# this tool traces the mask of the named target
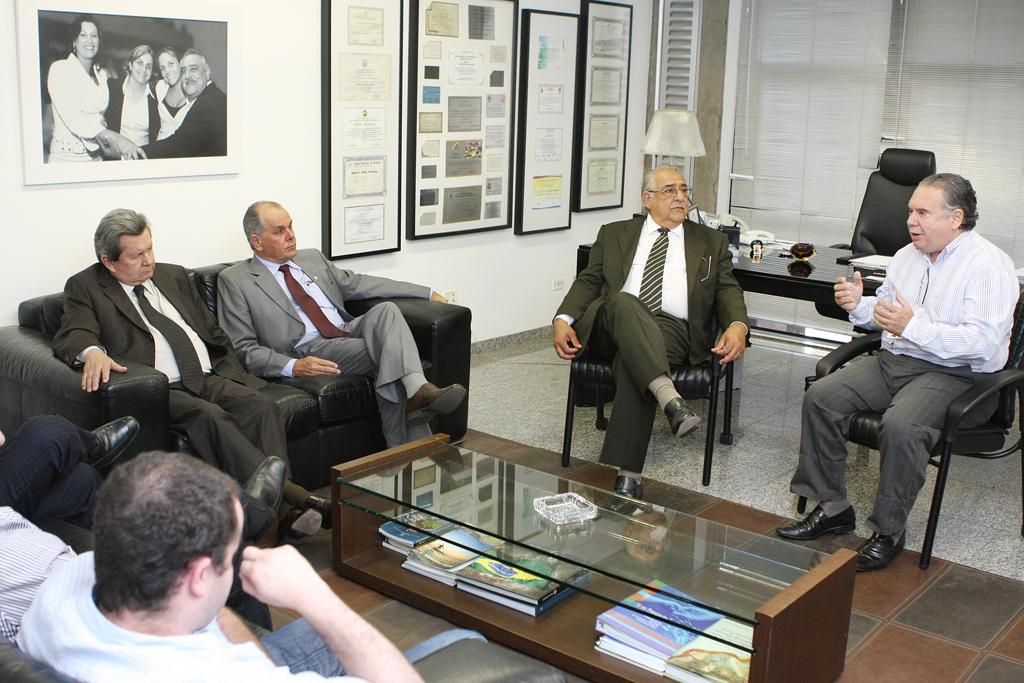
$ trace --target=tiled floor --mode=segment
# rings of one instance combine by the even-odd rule
[[[1024,544],[1020,534],[1020,459],[1015,455],[1000,461],[983,463],[960,459],[953,464],[932,565],[926,572],[917,567],[919,547],[934,477],[931,473],[910,521],[908,548],[887,571],[857,575],[843,682],[891,680],[980,683],[1024,680],[1024,582]],[[788,479],[795,464],[803,377],[813,371],[814,357],[754,346],[745,357],[735,445],[718,447],[711,486],[704,488],[699,483],[703,431],[679,442],[658,421],[644,474],[649,480],[645,496],[653,502],[766,535],[785,519],[796,515],[794,497],[788,493]],[[469,433],[464,445],[602,487],[610,487],[615,472],[594,463],[603,435],[592,428],[593,409],[579,409],[574,437],[572,466],[564,471],[558,463],[564,417],[567,365],[557,360],[544,340],[473,356]],[[301,545],[342,596],[403,647],[446,627],[445,623],[338,578],[329,569],[329,535],[323,534]],[[851,499],[860,511],[869,509],[877,472],[877,453],[852,450],[850,461]],[[823,550],[856,546],[861,540],[852,535],[817,540],[812,544]]]

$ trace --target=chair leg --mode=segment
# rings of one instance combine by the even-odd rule
[[[723,428],[719,441],[724,445],[731,445],[734,440],[732,432],[733,396],[734,382],[733,365],[731,362],[726,368],[725,389],[725,393],[723,409]]]
[[[702,485],[707,487],[710,483],[710,479],[715,440],[715,433],[718,404],[719,385],[720,374],[713,371],[713,378],[711,382],[707,418],[704,461],[702,475]]]
[[[604,398],[604,393],[601,387],[597,386],[595,390],[595,400],[596,414],[595,425],[596,429],[603,431],[607,429],[608,424],[608,420],[605,415],[604,410],[605,405]]]
[[[926,531],[919,564],[921,569],[925,569],[929,566],[942,502],[952,454],[952,441],[945,441],[940,459]]]
[[[801,495],[798,499],[797,508],[797,512],[801,514],[805,513],[807,502],[807,498]]]
[[[571,445],[574,420],[576,385],[574,373],[571,369],[569,383],[565,423],[564,428],[562,454],[562,467],[568,467],[570,462]]]

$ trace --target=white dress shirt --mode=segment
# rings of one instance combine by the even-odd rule
[[[312,321],[292,295],[285,282],[284,275],[280,270],[281,265],[288,265],[292,276],[306,292],[313,298],[329,321],[339,328],[343,327],[346,321],[343,315],[330,300],[315,281],[306,274],[294,261],[290,260],[285,264],[276,263],[262,258],[257,255],[256,257],[270,272],[283,290],[285,296],[294,308],[296,314],[302,321],[305,327],[305,332],[301,339],[295,344],[297,348],[319,337],[320,333]],[[281,372],[281,376],[288,377],[293,376],[293,368],[296,358],[287,363]]]
[[[130,100],[128,94],[128,76],[126,80],[122,83],[123,101],[121,119],[120,133],[139,146],[143,146],[149,143],[149,99],[154,96],[147,86],[145,96],[134,101]]]
[[[680,319],[688,319],[688,292],[686,274],[685,250],[682,223],[667,232],[669,241],[662,284],[662,311]],[[651,250],[662,227],[648,214],[642,229],[633,261],[622,291],[639,297],[644,270]]]
[[[212,365],[206,345],[175,308],[160,292],[152,280],[148,280],[143,284],[148,302],[158,311],[182,327],[195,348],[204,375],[212,372]],[[139,304],[132,285],[120,283],[153,336],[155,347],[155,368],[167,375],[169,383],[180,381],[180,372],[169,343],[164,335],[148,321]]]
[[[0,633],[12,641],[19,631],[23,616],[31,604],[39,588],[45,580],[66,562],[75,557],[75,552],[56,536],[42,531],[10,507],[0,506]]]
[[[1008,343],[1019,287],[1012,260],[1001,250],[972,229],[963,232],[941,251],[934,262],[910,243],[895,254],[887,270],[886,278],[874,296],[864,296],[848,318],[856,325],[872,329],[879,329],[872,319],[876,300],[896,301],[896,291],[913,309],[914,315],[900,336],[882,332],[882,349],[948,367],[970,366],[973,372],[990,373],[1004,368],[1008,355]]]

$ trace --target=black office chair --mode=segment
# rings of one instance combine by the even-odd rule
[[[938,469],[919,566],[925,570],[929,565],[952,454],[981,459],[998,459],[1019,451],[1024,456],[1024,435],[1018,434],[1018,442],[1007,448],[1002,447],[1013,426],[1017,408],[1024,414],[1024,369],[1024,293],[1016,304],[1008,358],[1004,369],[986,376],[954,400],[947,411],[941,438],[936,445],[929,463]],[[808,382],[825,377],[859,356],[880,349],[881,332],[873,332],[843,345],[819,360],[816,366],[816,376]],[[877,450],[882,413],[865,411],[855,414],[849,425],[848,441]],[[959,423],[966,414],[993,394],[998,394],[998,408],[985,424],[971,428],[960,428]],[[804,514],[807,500],[801,496],[798,501],[797,511]],[[1022,461],[1022,489],[1024,489],[1024,461]]]
[[[935,156],[931,151],[892,148],[882,151],[878,168],[869,177],[850,244],[830,245],[835,248],[850,249],[855,257],[876,254],[891,256],[911,241],[906,224],[909,200],[919,182],[936,172]],[[822,315],[841,320],[848,320],[847,313],[833,304],[816,304],[816,310]]]
[[[725,380],[723,427],[719,442],[728,445],[733,443],[732,427],[733,363],[721,367],[717,356],[713,355],[709,363],[705,365],[683,365],[671,367],[670,375],[677,390],[684,399],[691,400],[701,399],[708,400],[708,411],[705,418],[706,430],[705,451],[702,478],[703,486],[709,485],[714,446],[719,392],[723,375]],[[569,467],[574,418],[578,392],[595,392],[597,412],[595,427],[600,430],[606,429],[608,421],[604,414],[604,401],[614,394],[615,384],[612,369],[612,359],[593,354],[585,353],[571,362],[562,453],[562,467]],[[709,327],[708,339],[717,339],[719,332],[716,318],[713,312],[707,323]]]

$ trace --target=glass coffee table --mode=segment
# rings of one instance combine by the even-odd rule
[[[660,675],[627,663],[606,650],[595,649],[597,616],[620,605],[630,614],[639,610],[629,598],[642,590],[667,607],[653,617],[661,624],[701,631],[702,652],[729,652],[734,659],[747,661],[750,681],[833,681],[843,670],[855,571],[855,553],[844,549],[830,555],[806,547],[646,503],[635,508],[613,493],[496,457],[449,445],[447,435],[436,435],[333,467],[333,569],[340,575],[588,679],[606,681],[666,680]],[[446,530],[455,527],[489,543],[482,555],[549,580],[572,596],[533,617],[402,567],[405,557],[383,546],[379,526],[413,510],[441,520]],[[559,494],[575,494],[572,510],[592,507],[593,519],[560,524],[547,520],[561,509],[534,502]],[[715,627],[689,617],[709,611],[726,619]],[[675,662],[685,669],[699,669],[700,661],[689,656]],[[444,542],[462,547],[461,535],[446,534]],[[544,563],[519,559],[543,557]]]

